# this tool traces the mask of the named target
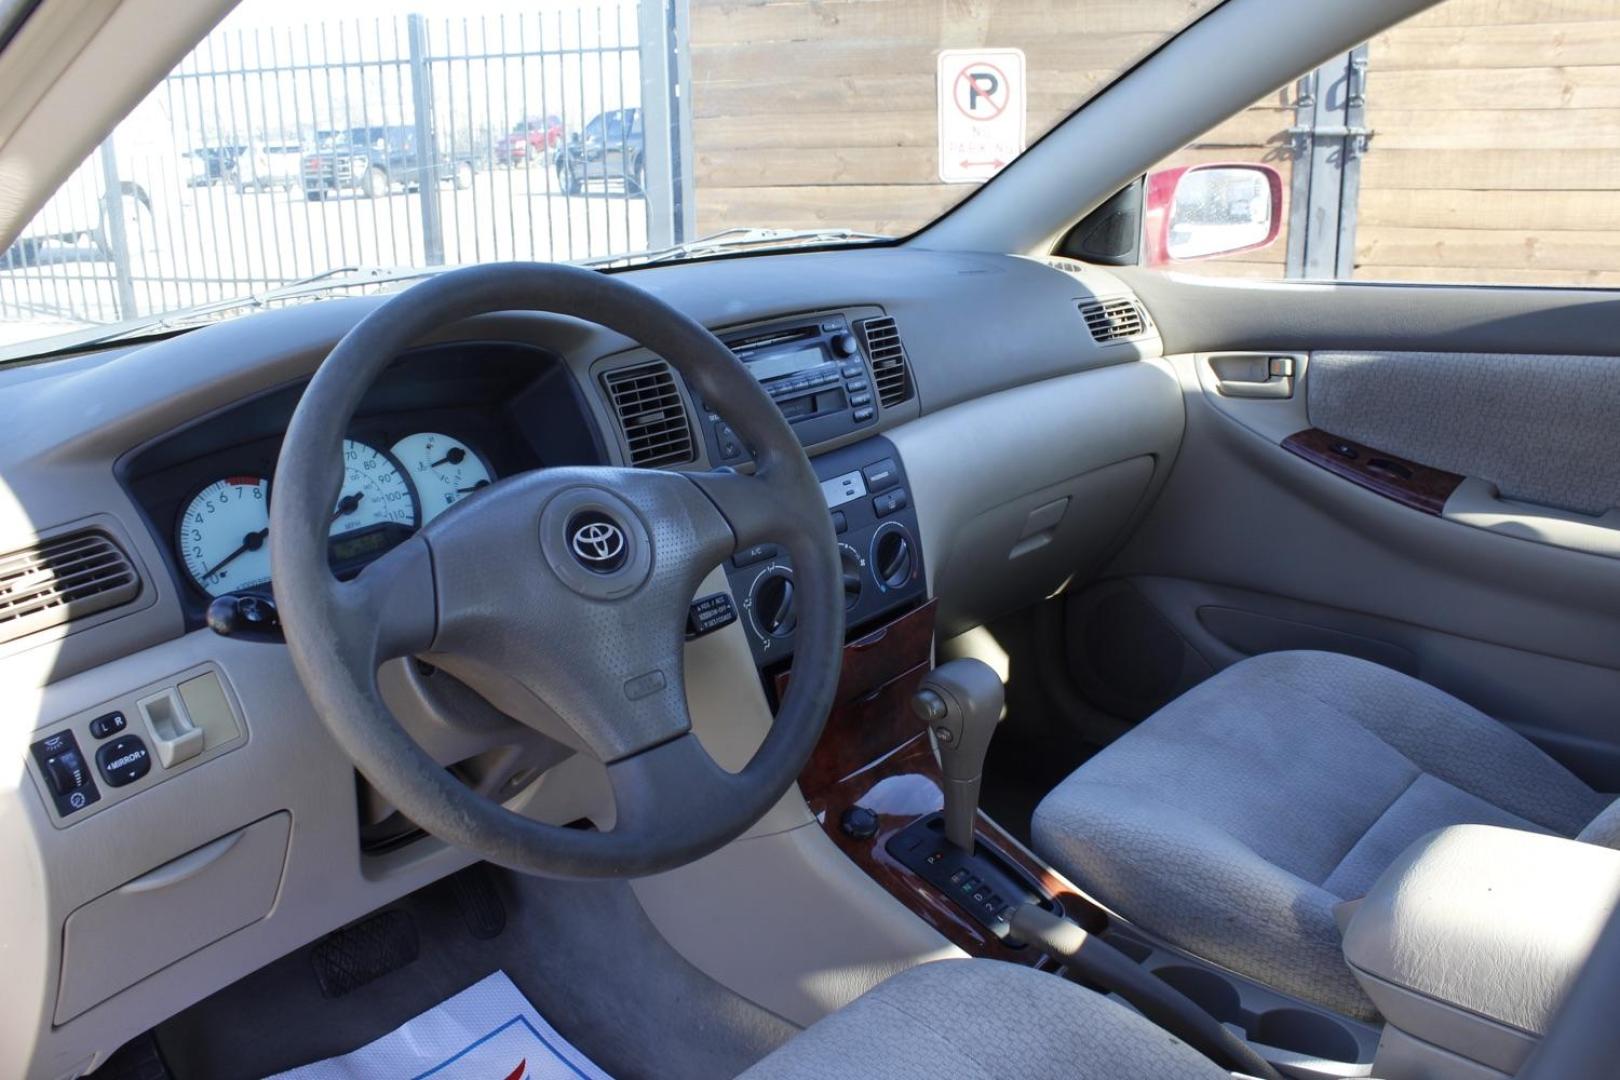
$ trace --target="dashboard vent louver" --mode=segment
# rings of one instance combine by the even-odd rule
[[[694,444],[686,408],[669,364],[659,360],[607,372],[602,377],[603,384],[624,433],[631,466],[655,467],[687,463],[695,459]]]
[[[0,556],[0,642],[6,642],[124,604],[135,598],[140,590],[140,579],[128,557],[109,535],[98,530],[82,530],[38,542],[32,546]]]
[[[914,395],[907,357],[895,321],[892,317],[884,316],[861,320],[860,326],[872,367],[878,401],[881,407],[889,408],[908,400]]]
[[[1140,304],[1134,300],[1121,298],[1080,305],[1080,311],[1092,336],[1097,343],[1104,344],[1132,339],[1145,333],[1148,328],[1146,313]]]

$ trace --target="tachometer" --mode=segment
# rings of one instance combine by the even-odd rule
[[[338,500],[334,508],[329,534],[333,538],[377,526],[396,525],[408,532],[416,529],[419,518],[415,494],[396,461],[389,455],[365,443],[345,439],[342,446],[345,473]],[[397,530],[377,530],[381,532],[392,532]]]
[[[267,584],[270,577],[270,558],[266,542],[269,530],[268,507],[268,481],[256,476],[237,476],[220,479],[202,489],[188,502],[180,517],[177,539],[179,553],[190,576],[205,592],[215,596]]]
[[[420,499],[423,522],[429,521],[472,492],[490,484],[493,479],[491,470],[471,448],[452,437],[440,433],[422,432],[400,439],[392,448],[392,453],[404,466],[415,484]]]

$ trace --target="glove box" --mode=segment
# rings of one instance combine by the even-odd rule
[[[55,1022],[61,1025],[141,980],[244,927],[263,919],[270,912],[280,885],[289,844],[290,814],[280,811],[166,863],[71,912],[63,928],[63,950]]]

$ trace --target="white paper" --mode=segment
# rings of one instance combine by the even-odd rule
[[[496,972],[385,1036],[349,1054],[280,1073],[274,1080],[535,1080],[611,1080],[556,1032],[539,1014],[503,972]]]

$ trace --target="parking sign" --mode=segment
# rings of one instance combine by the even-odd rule
[[[940,51],[938,61],[939,178],[946,183],[982,182],[995,174],[1024,149],[1026,106],[1024,53],[1018,49],[962,49]]]

